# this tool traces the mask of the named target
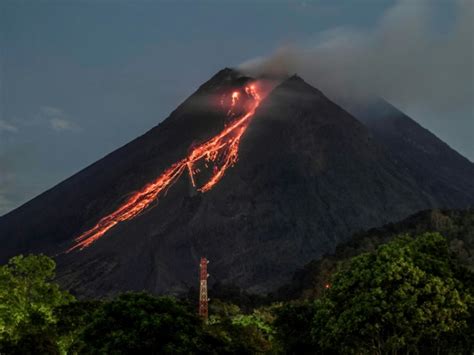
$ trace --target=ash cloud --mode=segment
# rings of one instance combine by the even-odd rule
[[[253,59],[242,64],[240,69],[251,75],[267,75],[284,76],[297,73],[336,100],[361,100],[377,96],[381,96],[404,108],[419,108],[433,112],[466,112],[473,118],[474,77],[473,44],[474,2],[468,0],[455,2],[455,20],[446,31],[441,31],[432,25],[434,10],[431,2],[426,0],[415,1],[403,0],[398,2],[384,14],[373,30],[367,31],[348,28],[338,28],[327,31],[304,43],[290,44],[280,48],[271,56]]]

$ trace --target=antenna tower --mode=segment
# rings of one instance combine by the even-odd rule
[[[199,314],[204,320],[208,320],[208,300],[209,302],[208,295],[207,280],[209,276],[207,270],[207,266],[209,262],[206,257],[201,257],[200,266],[200,279],[199,302]]]

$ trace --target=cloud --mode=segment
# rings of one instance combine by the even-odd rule
[[[48,106],[42,106],[40,109],[40,113],[39,117],[41,121],[47,121],[50,127],[56,132],[69,131],[77,132],[82,130],[70,117],[69,115],[65,113],[62,109],[56,107]]]
[[[63,155],[53,150],[57,147],[71,141],[71,135],[62,132],[79,132],[83,130],[66,111],[58,107],[48,106],[42,106],[37,108],[34,114],[12,117],[10,121],[0,120],[0,216],[19,206],[34,195],[38,193],[54,181],[48,180],[50,175],[54,176],[56,170],[61,170],[63,163],[65,166]],[[32,178],[31,172],[36,172]],[[4,132],[16,134],[4,134]],[[38,170],[40,166],[44,167]]]
[[[18,132],[18,128],[15,126],[3,120],[0,120],[0,132],[5,132],[14,133]]]
[[[58,131],[56,132],[65,131],[78,131],[79,127],[74,123],[70,121],[60,118],[54,117],[56,118],[51,118],[49,121],[53,130]]]
[[[64,113],[62,109],[50,106],[42,106],[40,109],[40,111],[44,114],[48,116],[56,116],[63,115]]]
[[[333,97],[346,98],[350,97],[367,98],[373,95],[379,95],[402,105],[428,107],[434,112],[468,111],[472,116],[474,91],[474,42],[474,2],[468,0],[452,2],[456,16],[452,25],[444,32],[432,27],[434,12],[433,2],[426,0],[415,1],[409,0],[400,0],[383,15],[374,29],[370,30],[343,27],[331,29],[304,42],[294,43],[278,48],[273,55],[248,61],[241,65],[241,69],[252,74],[268,73],[276,75],[298,74]]]

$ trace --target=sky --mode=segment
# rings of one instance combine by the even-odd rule
[[[55,1],[33,0],[2,0],[0,4],[0,215],[8,212],[145,132],[166,118],[175,107],[219,70],[271,57],[282,49],[295,46],[299,48],[314,47],[326,33],[356,33],[360,37],[371,36],[378,31],[390,12],[401,4],[399,0],[322,1],[177,1],[71,0]],[[455,105],[457,95],[448,95],[453,104],[440,107],[417,93],[427,89],[422,86],[408,84],[411,100],[407,100],[399,85],[390,94],[395,104],[470,160],[474,160],[473,132],[474,114],[472,105]],[[417,6],[420,2],[427,3],[432,13],[430,18],[435,38],[445,36],[456,25],[459,2],[444,0],[403,0],[404,8],[399,25],[404,23],[403,17],[420,10]],[[462,80],[468,94],[472,93],[472,62]],[[468,43],[466,51],[472,51],[472,30],[468,28]],[[426,63],[431,63],[430,52],[426,51]],[[313,65],[308,56],[304,64]],[[454,84],[446,90],[457,90]],[[395,38],[403,47],[403,39]]]

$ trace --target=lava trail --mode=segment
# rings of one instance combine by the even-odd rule
[[[237,103],[244,94],[247,98],[243,105],[245,112],[235,119],[217,135],[201,144],[191,149],[190,153],[183,159],[173,164],[152,182],[143,187],[140,191],[136,192],[113,212],[99,220],[95,226],[75,238],[75,243],[67,252],[77,249],[81,250],[91,245],[117,224],[134,218],[145,210],[177,181],[184,171],[188,172],[191,182],[196,189],[203,193],[212,189],[222,178],[228,168],[234,165],[237,160],[240,140],[248,127],[249,123],[261,101],[261,97],[256,85],[249,85],[244,88],[244,93],[237,91],[232,92],[227,116],[232,118],[237,116]],[[204,162],[205,166],[214,165],[210,177],[202,186],[197,187],[195,176],[201,170],[195,166],[200,162]]]

